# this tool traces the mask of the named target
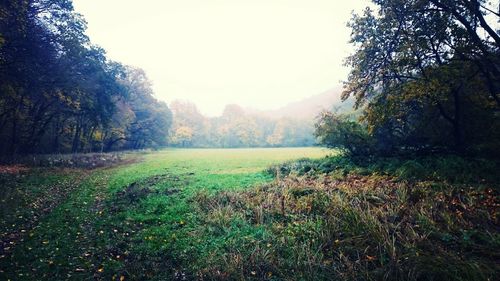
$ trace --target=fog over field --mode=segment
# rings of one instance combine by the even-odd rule
[[[132,0],[74,0],[75,10],[84,15],[88,22],[87,33],[93,42],[105,48],[110,58],[144,69],[151,80],[156,97],[168,103],[174,100],[186,100],[195,103],[202,113],[210,117],[221,115],[226,104],[237,104],[242,107],[249,107],[259,110],[276,110],[292,102],[298,102],[306,98],[337,88],[347,76],[348,68],[343,66],[343,59],[350,53],[348,21],[352,11],[359,12],[371,3],[366,0],[343,2],[323,0],[305,1],[284,1],[280,0],[262,1],[221,0],[214,3],[198,0],[176,1],[147,1],[142,4]]]

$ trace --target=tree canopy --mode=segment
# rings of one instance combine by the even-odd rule
[[[498,118],[500,87],[500,38],[493,26],[499,21],[500,15],[486,0],[373,0],[378,7],[377,13],[368,7],[362,15],[355,15],[349,24],[352,29],[351,42],[356,46],[356,50],[345,62],[351,69],[342,98],[355,97],[357,107],[364,107],[363,122],[367,123],[370,133],[376,138],[378,150],[387,152],[404,148],[421,149],[438,147],[460,152],[483,151],[497,151],[500,127]]]
[[[175,101],[171,105],[173,116],[173,128],[171,131],[170,144],[174,146],[185,147],[270,147],[297,146],[310,146],[315,144],[315,140],[313,134],[313,125],[312,120],[308,120],[291,118],[270,118],[255,114],[250,114],[238,105],[232,104],[226,106],[221,116],[217,117],[206,117],[201,114],[195,104],[189,102]]]
[[[0,154],[71,152],[82,152],[149,147],[166,144],[168,131],[171,121],[171,114],[166,104],[159,102],[154,98],[151,86],[143,71],[122,65],[107,59],[103,49],[93,44],[85,34],[86,23],[82,16],[74,11],[71,0],[37,0],[21,1],[7,0],[0,3],[0,144]]]

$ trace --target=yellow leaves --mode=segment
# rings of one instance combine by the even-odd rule
[[[125,280],[125,276],[124,275],[120,275],[120,276],[118,279],[116,274],[112,276],[112,280],[116,280],[123,281]]]
[[[102,141],[104,137],[104,133],[100,130],[97,130],[94,132],[93,139],[97,141]]]
[[[102,265],[100,265],[97,270],[97,272],[101,273],[104,272],[104,266]]]
[[[376,258],[375,256],[366,255],[366,259],[369,261],[373,261],[377,259]]]
[[[174,134],[172,137],[172,142],[181,144],[183,142],[187,141],[191,141],[194,131],[193,129],[187,126],[182,126],[176,129]]]

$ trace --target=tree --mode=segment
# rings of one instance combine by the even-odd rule
[[[207,137],[206,132],[207,122],[206,118],[201,114],[195,104],[190,102],[176,100],[171,103],[170,106],[173,116],[173,128],[171,137],[171,144],[178,144],[184,146],[200,146],[206,142]],[[192,136],[189,139],[189,141],[179,143],[175,138],[175,134],[180,127],[185,127],[190,128]],[[185,129],[180,130],[185,132]]]
[[[105,132],[106,137],[105,142],[105,150],[111,150],[115,144],[122,144],[117,148],[126,149],[140,149],[148,147],[157,147],[166,146],[169,132],[172,122],[172,113],[166,104],[155,99],[153,95],[152,85],[145,73],[142,69],[126,66],[123,70],[123,76],[120,80],[120,84],[126,89],[126,95],[118,98],[117,104],[120,105],[113,118],[114,123],[106,127]]]
[[[193,135],[193,129],[189,127],[185,126],[181,126],[176,129],[171,139],[171,140],[173,144],[177,144],[183,147],[185,147],[190,146],[192,141]]]
[[[352,69],[344,88],[343,99],[355,96],[357,108],[366,105],[365,117],[371,133],[377,136],[395,135],[379,139],[379,146],[391,142],[401,147],[411,145],[409,140],[422,133],[429,122],[434,121],[436,135],[425,134],[420,143],[453,147],[456,151],[463,152],[470,148],[477,132],[469,130],[477,120],[467,119],[471,112],[485,111],[484,121],[490,124],[490,131],[499,126],[494,112],[498,109],[499,79],[498,70],[500,66],[498,36],[493,32],[484,15],[487,14],[498,19],[499,14],[489,10],[485,1],[447,0],[376,0],[372,1],[379,6],[378,16],[371,9],[366,9],[363,15],[355,15],[350,23],[352,30],[351,42],[357,46],[356,52],[348,58],[346,62]],[[447,140],[451,136],[453,146]],[[433,138],[437,142],[429,143]],[[484,31],[488,36],[481,36]]]
[[[221,116],[209,118],[202,115],[194,104],[187,102],[174,101],[171,105],[173,113],[173,118],[174,128],[171,133],[170,140],[171,144],[179,146],[210,147],[253,147],[276,146],[310,146],[315,143],[313,135],[313,127],[312,122],[290,118],[273,119],[255,114],[248,114],[239,105],[231,104],[226,106]]]
[[[9,0],[0,2],[0,141],[3,145],[0,149],[0,155],[24,153],[85,152],[108,149],[123,148],[139,148],[166,145],[166,137],[171,121],[170,111],[166,105],[153,98],[151,89],[144,74],[108,60],[103,49],[92,44],[85,34],[86,24],[82,16],[74,12],[71,0],[38,0],[20,1]],[[124,82],[125,78],[136,79],[141,86]]]

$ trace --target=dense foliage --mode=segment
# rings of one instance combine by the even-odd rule
[[[429,156],[406,159],[399,157],[376,158],[370,157],[348,157],[339,154],[321,159],[305,159],[289,162],[272,167],[268,171],[283,179],[271,187],[219,196],[220,202],[244,213],[256,206],[265,206],[261,213],[253,212],[274,227],[280,220],[285,221],[283,231],[276,232],[282,236],[270,243],[276,245],[283,236],[292,241],[299,238],[299,243],[288,243],[277,251],[281,255],[288,252],[290,268],[298,268],[306,262],[295,264],[291,261],[308,261],[308,267],[298,270],[296,274],[313,274],[312,280],[490,280],[499,274],[500,268],[497,263],[500,237],[498,230],[498,188],[500,181],[498,174],[499,163],[491,160],[453,156]],[[286,230],[293,217],[297,223],[293,233]],[[279,269],[283,271],[283,264],[279,264]],[[281,200],[281,205],[273,203]],[[315,270],[307,271],[311,266]],[[298,245],[292,250],[288,248]]]
[[[363,15],[355,15],[350,23],[352,30],[352,41],[358,49],[345,61],[352,69],[345,87],[344,98],[355,97],[359,108],[364,106],[363,122],[367,125],[378,151],[385,154],[403,150],[451,150],[462,153],[498,153],[500,141],[500,122],[498,116],[500,105],[500,37],[494,27],[500,18],[498,6],[482,0],[374,0],[379,12],[366,9]]]
[[[345,150],[348,153],[354,155],[364,155],[373,153],[373,139],[369,134],[365,126],[351,119],[348,115],[331,112],[324,112],[318,116],[317,122],[315,125],[315,135],[320,143],[330,148],[336,148]]]
[[[0,3],[0,121],[0,155],[6,155],[30,153],[83,152],[149,147],[166,144],[166,137],[170,122],[170,112],[166,105],[157,101],[152,94],[151,87],[142,71],[123,66],[106,58],[104,50],[92,44],[85,34],[86,23],[82,16],[74,12],[71,0],[37,0],[21,1],[7,0]]]
[[[242,108],[237,105],[227,105],[222,116],[209,118],[202,115],[194,104],[187,102],[175,101],[170,105],[173,112],[173,127],[171,133],[170,141],[171,145],[182,147],[285,147],[310,146],[315,144],[312,121],[302,119],[286,118],[270,118],[254,114],[248,114]]]

